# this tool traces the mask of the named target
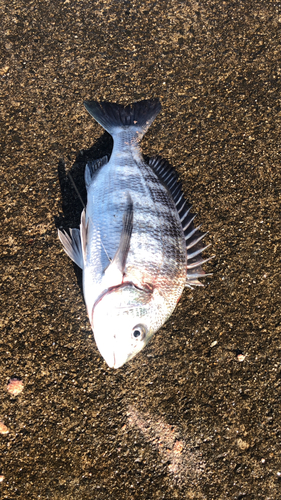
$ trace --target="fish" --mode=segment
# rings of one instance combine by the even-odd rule
[[[85,168],[85,182],[87,193],[87,204],[81,214],[80,228],[70,228],[68,232],[59,228],[58,235],[66,254],[83,270],[83,293],[88,315],[98,350],[109,367],[117,369],[137,355],[173,313],[185,287],[203,286],[199,279],[207,275],[201,266],[211,258],[204,259],[201,254],[210,245],[204,246],[202,242],[205,235],[193,223],[195,215],[191,213],[191,206],[186,200],[176,172],[167,161],[160,156],[154,156],[145,162],[140,147],[140,141],[162,108],[160,100],[156,98],[141,101],[128,105],[109,102],[84,101],[85,108],[90,114],[113,138],[113,147],[111,156],[88,162]]]

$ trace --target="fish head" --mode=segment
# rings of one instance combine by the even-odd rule
[[[154,315],[153,310],[154,299],[152,291],[139,289],[132,284],[124,284],[107,291],[94,306],[92,317],[92,326],[96,343],[101,354],[110,368],[118,368],[134,357],[148,342],[155,331],[159,329],[164,320],[158,325],[157,319]]]

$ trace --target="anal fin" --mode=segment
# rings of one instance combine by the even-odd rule
[[[105,156],[97,160],[91,161],[90,161],[86,164],[84,177],[85,179],[85,184],[87,189],[88,189],[98,169],[99,169],[107,163],[108,163],[108,158],[109,157]]]

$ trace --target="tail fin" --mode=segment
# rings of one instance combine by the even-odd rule
[[[144,100],[125,106],[116,103],[89,101],[85,101],[84,104],[87,110],[101,126],[113,136],[119,132],[127,129],[130,127],[134,127],[140,138],[144,135],[155,118],[161,109],[159,98],[154,99]]]

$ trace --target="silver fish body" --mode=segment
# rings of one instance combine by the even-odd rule
[[[149,165],[143,160],[139,144],[142,137],[160,110],[160,102],[156,99],[140,102],[126,107],[112,103],[85,102],[86,109],[113,137],[114,144],[111,157],[88,163],[85,170],[85,180],[87,191],[87,208],[82,212],[80,229],[71,229],[70,236],[59,230],[59,236],[66,252],[83,270],[83,291],[89,317],[99,351],[110,367],[118,368],[138,353],[147,343],[151,337],[165,322],[173,312],[185,286],[200,285],[198,278],[204,275],[201,256],[203,235],[193,225],[193,217],[190,213],[190,207],[185,200],[175,172],[165,161],[157,157],[150,160]]]

